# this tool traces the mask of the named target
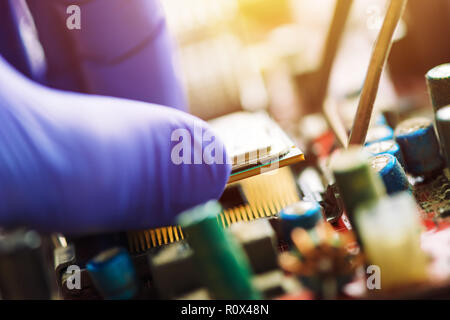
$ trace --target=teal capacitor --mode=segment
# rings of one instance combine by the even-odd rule
[[[396,157],[391,154],[385,153],[371,157],[369,160],[371,167],[379,174],[383,181],[388,194],[393,194],[398,192],[410,190],[410,185],[406,175],[402,167],[399,163]]]
[[[379,141],[390,140],[394,138],[394,131],[389,126],[385,125],[374,125],[368,129],[366,137],[365,144],[366,145]]]
[[[317,202],[309,201],[301,201],[290,205],[282,209],[279,216],[281,220],[282,229],[284,234],[287,239],[290,239],[290,235],[293,229],[298,228],[302,228],[308,230],[314,228],[319,221],[323,219],[322,210],[321,206]]]
[[[436,124],[439,135],[440,140],[440,144],[442,152],[446,160],[447,167],[450,167],[450,105],[443,107],[436,112]]]
[[[405,165],[403,157],[399,146],[395,141],[396,140],[384,140],[386,141],[381,141],[372,143],[368,145],[364,148],[368,153],[374,156],[377,155],[387,153],[392,155],[395,156],[402,167],[405,167]]]
[[[138,282],[137,277],[133,263],[128,253],[124,248],[114,247],[100,253],[86,264],[86,268],[88,271],[95,286],[106,300],[125,300],[134,298],[138,291]]]
[[[216,299],[233,299],[246,300],[261,299],[261,294],[254,286],[252,279],[252,271],[247,256],[235,238],[224,229],[219,223],[218,219],[219,215],[222,211],[221,205],[215,200],[211,200],[206,203],[185,211],[178,216],[177,220],[186,236],[186,240],[194,252],[194,259],[204,284],[209,290],[212,296]]]
[[[430,177],[441,171],[444,165],[444,162],[440,153],[440,149],[434,128],[432,120],[426,118],[418,117],[405,120],[398,125],[395,131],[395,139],[400,147],[406,167],[405,170],[415,176]]]
[[[354,229],[358,241],[361,245],[360,241],[361,237],[355,223],[355,216],[357,208],[362,205],[371,203],[375,203],[386,194],[385,186],[380,176],[370,167],[369,160],[369,155],[359,146],[352,146],[345,149],[339,150],[334,153],[330,160],[330,169],[332,170],[337,187],[339,192],[339,196],[343,203],[348,217]]]

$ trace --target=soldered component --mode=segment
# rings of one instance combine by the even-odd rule
[[[319,298],[334,299],[341,291],[344,285],[352,280],[358,267],[362,264],[363,260],[361,255],[356,252],[350,252],[348,249],[355,240],[351,233],[337,233],[328,223],[324,223],[309,231],[298,228],[293,230],[292,234],[292,238],[295,248],[289,252],[283,252],[279,257],[279,262],[282,269],[299,277],[302,283],[315,293]]]
[[[102,295],[105,299],[118,300],[132,299],[138,292],[138,282],[136,272],[132,261],[128,253],[125,249],[118,247],[113,247],[113,248],[103,251],[92,259],[85,265],[93,282]]]
[[[399,146],[394,140],[388,140],[384,141],[381,141],[370,144],[365,147],[364,150],[374,156],[387,153],[392,155],[395,156],[398,161],[402,167],[406,167],[405,166],[404,160]]]
[[[392,140],[394,136],[394,132],[389,126],[385,125],[376,125],[371,127],[370,127],[367,132],[365,143],[365,145],[368,145],[372,143],[387,140]]]
[[[428,71],[426,75],[427,83],[432,103],[435,111],[437,111],[442,107],[450,104],[450,63],[446,63],[435,67]]]
[[[148,257],[154,283],[160,297],[164,299],[168,299],[182,296],[199,288],[202,286],[199,275],[195,266],[193,252],[185,242],[178,242],[166,246],[156,254]]]
[[[278,268],[277,259],[276,236],[274,231],[267,219],[260,219],[253,221],[234,224],[230,227],[230,231],[236,238],[242,246],[249,260],[252,271],[256,274],[272,271]]]
[[[393,194],[401,191],[405,191],[410,189],[410,185],[405,173],[402,167],[397,160],[397,158],[390,154],[384,153],[386,154],[381,154],[371,157],[369,161],[371,165],[375,170],[382,178],[388,194]]]
[[[183,297],[188,294],[202,288],[204,285],[201,280],[201,275],[195,264],[193,251],[185,241],[167,245],[156,253],[148,255],[153,281],[160,297],[165,299]],[[278,270],[276,240],[275,233],[267,219],[260,219],[254,221],[237,223],[230,226],[229,230],[243,248],[249,260],[252,271],[257,275],[263,275],[271,273]]]
[[[443,166],[443,160],[440,154],[440,150],[439,145],[433,125],[432,121],[426,118],[418,117],[405,120],[398,125],[395,131],[395,138],[401,149],[406,166],[405,170],[415,176],[422,176],[426,178],[433,177],[436,173],[440,172]]]
[[[186,234],[186,238],[194,252],[194,259],[198,268],[203,281],[208,288],[212,296],[217,299],[258,299],[262,297],[252,284],[252,272],[247,258],[243,250],[235,239],[230,236],[219,224],[218,217],[222,210],[221,205],[216,201],[213,200],[188,210],[179,215],[177,219]]]
[[[311,229],[323,218],[322,213],[322,209],[317,202],[309,201],[301,201],[290,205],[284,208],[280,213],[280,215],[283,232],[289,240],[292,230],[296,228]]]
[[[436,126],[439,134],[441,150],[446,160],[447,167],[450,167],[450,105],[448,105],[439,109],[436,113]]]

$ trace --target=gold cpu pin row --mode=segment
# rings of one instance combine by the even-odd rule
[[[276,215],[284,207],[300,200],[293,175],[288,166],[271,172],[246,179],[240,182],[243,191],[247,199],[248,203],[224,210],[219,217],[219,221],[224,227],[228,227],[234,223],[252,221],[257,219],[270,217]],[[129,248],[131,253],[141,253],[153,248],[176,242],[185,239],[182,230],[179,226],[169,226],[146,230],[129,232],[128,235]]]

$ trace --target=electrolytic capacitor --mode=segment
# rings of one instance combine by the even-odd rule
[[[27,230],[18,230],[4,235],[0,235],[0,291],[2,299],[44,299],[46,300],[51,298],[51,289],[49,277],[42,250],[41,237],[36,232]]]
[[[450,104],[450,63],[446,63],[435,67],[428,71],[426,75],[427,83],[430,95],[435,112],[442,107]]]
[[[380,154],[370,158],[370,164],[381,177],[382,178],[388,194],[393,194],[401,191],[405,191],[410,189],[410,185],[405,173],[402,167],[399,163],[396,157],[390,154],[384,153],[386,154]]]
[[[356,227],[354,223],[354,215],[357,207],[364,203],[374,202],[386,194],[384,185],[381,179],[369,165],[369,155],[359,147],[351,145],[348,149],[340,150],[332,156],[331,163],[331,169],[334,175],[339,192],[339,196],[342,198],[347,215],[353,227]],[[356,233],[359,238],[357,229]]]
[[[404,167],[405,165],[404,161],[399,145],[393,140],[384,140],[386,141],[381,141],[372,143],[368,145],[364,148],[367,152],[374,156],[381,154],[387,153],[392,155],[396,157],[401,166]]]
[[[447,167],[450,167],[450,105],[448,105],[439,109],[436,113],[436,124],[439,135],[440,140],[440,144],[442,152],[446,160]]]
[[[415,176],[432,177],[443,168],[443,160],[440,154],[440,150],[439,145],[433,125],[432,121],[426,118],[418,117],[409,119],[402,122],[398,125],[395,131],[395,138],[401,149],[406,167],[405,170]]]
[[[422,283],[426,281],[428,260],[421,247],[421,221],[416,202],[412,195],[407,192],[402,192],[392,196],[382,198],[376,203],[369,206],[362,206],[358,208],[355,220],[361,235],[365,255],[368,263],[379,267],[382,273],[381,278],[381,290],[403,287],[416,283]]]
[[[100,253],[86,264],[86,267],[96,287],[105,299],[120,300],[132,299],[138,293],[138,284],[137,277],[133,263],[127,251],[123,248],[118,247],[114,247]]]
[[[216,201],[213,200],[188,210],[179,215],[177,219],[186,236],[186,240],[194,251],[194,257],[196,264],[199,269],[199,274],[213,297],[217,299],[260,299],[261,296],[252,283],[252,272],[247,257],[238,242],[219,225],[218,217],[222,210],[222,206]]]
[[[389,126],[385,125],[376,125],[374,126],[369,128],[367,132],[365,143],[365,145],[380,141],[389,140],[393,139],[394,135],[394,132]]]
[[[322,210],[320,206],[317,202],[309,201],[301,201],[290,205],[282,209],[280,213],[281,222],[284,235],[286,239],[290,239],[290,235],[293,229],[298,228],[302,228],[308,230],[314,228],[319,221],[323,218],[322,214]]]

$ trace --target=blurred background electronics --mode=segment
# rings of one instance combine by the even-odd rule
[[[181,78],[185,86],[191,113],[209,121],[226,145],[233,167],[229,183],[221,198],[193,208],[180,215],[176,225],[147,230],[136,230],[76,237],[60,235],[39,235],[30,230],[0,231],[0,295],[4,298],[123,299],[269,299],[450,298],[450,172],[450,119],[450,0],[425,1],[421,0],[320,0],[162,0],[169,27],[175,39]],[[33,287],[23,287],[23,280],[33,278]],[[380,278],[374,278],[377,266],[381,272]],[[80,287],[73,287],[78,275]]]

